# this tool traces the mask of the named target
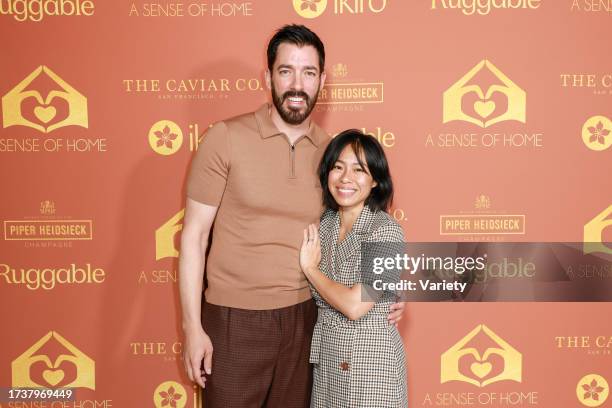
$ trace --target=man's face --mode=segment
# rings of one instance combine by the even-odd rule
[[[318,95],[324,84],[325,74],[320,72],[318,54],[314,46],[306,45],[302,47],[289,43],[281,43],[278,48],[276,59],[272,71],[266,73],[267,86],[271,89],[273,103],[282,119],[287,123],[293,125],[298,125],[308,118],[316,103]]]

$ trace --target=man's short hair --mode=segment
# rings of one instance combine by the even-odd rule
[[[328,175],[333,168],[343,149],[347,146],[351,146],[362,168],[366,168],[361,160],[362,152],[365,159],[369,173],[377,184],[371,191],[365,203],[373,211],[379,210],[387,211],[392,204],[393,196],[393,185],[386,156],[382,147],[376,138],[367,135],[356,129],[350,129],[342,132],[332,139],[325,151],[318,167],[318,174],[322,190],[323,206],[337,211],[339,207],[329,190],[328,181]]]
[[[271,39],[268,45],[267,52],[268,69],[272,72],[273,66],[276,59],[278,47],[282,43],[290,43],[300,47],[307,45],[313,46],[317,51],[319,58],[319,70],[321,74],[324,70],[325,58],[325,53],[324,46],[320,38],[313,32],[303,25],[290,24],[292,25],[285,25],[277,31]]]

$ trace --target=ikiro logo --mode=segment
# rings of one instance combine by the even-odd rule
[[[329,0],[330,3],[333,3],[333,11],[334,15],[355,15],[367,13],[381,13],[387,7],[387,0]],[[297,14],[304,18],[309,19],[319,17],[326,9],[328,5],[328,0],[292,0],[293,6]]]
[[[5,15],[12,15],[17,21],[22,22],[29,20],[35,22],[41,22],[45,16],[92,16],[95,10],[95,6],[93,0],[0,0],[0,14]]]
[[[488,15],[492,9],[536,9],[540,7],[541,0],[431,0],[431,10],[442,9],[460,9],[464,15],[472,15],[476,14],[481,15]]]
[[[576,395],[581,404],[588,407],[598,407],[605,403],[609,395],[609,385],[605,378],[597,374],[594,373],[583,376],[578,382],[576,388]]]
[[[165,381],[157,386],[154,392],[154,396],[153,397],[155,408],[162,408],[167,406],[171,407],[182,408],[186,407],[188,398],[186,389],[180,384],[174,381]],[[196,400],[196,396],[194,392],[194,401]]]

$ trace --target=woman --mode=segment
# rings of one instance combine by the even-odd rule
[[[378,292],[375,301],[362,301],[362,289],[368,288],[361,279],[360,266],[361,243],[376,242],[403,242],[402,229],[387,212],[392,200],[393,188],[385,154],[376,140],[357,130],[348,130],[341,133],[330,142],[319,165],[319,177],[323,192],[323,201],[326,208],[320,222],[320,233],[314,224],[305,229],[300,255],[300,265],[310,283],[319,311],[312,342],[310,362],[314,364],[312,407],[348,407],[387,408],[407,406],[406,373],[403,345],[396,327],[388,323],[386,317],[390,305],[397,299],[394,293]]]

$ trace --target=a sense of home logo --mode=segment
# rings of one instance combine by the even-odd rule
[[[474,124],[480,127],[485,128],[500,122],[513,120],[524,123],[526,122],[526,92],[517,85],[490,61],[485,59],[481,61],[447,89],[443,94],[443,123],[454,121],[462,121]],[[488,70],[501,82],[490,86],[484,91],[479,84],[470,83],[480,71],[486,69]],[[491,98],[496,93],[500,93],[507,101],[505,110]],[[469,98],[473,93],[476,97],[472,102]]]
[[[17,125],[29,127],[44,133],[48,133],[63,127],[73,125],[88,128],[87,98],[70,85],[49,68],[41,65],[2,97],[3,124],[4,128]],[[61,90],[51,90],[44,98],[38,90],[27,89],[33,81],[43,74],[47,75]],[[58,111],[59,105],[67,104],[67,112],[63,114]],[[23,103],[31,98],[35,100],[35,105]],[[57,99],[63,102],[59,104],[53,101]]]

